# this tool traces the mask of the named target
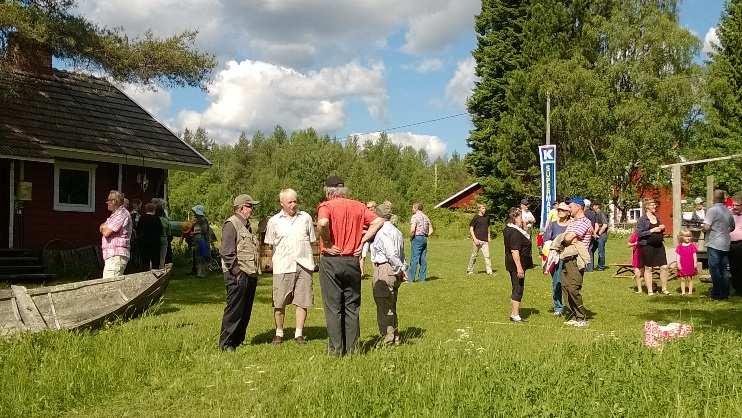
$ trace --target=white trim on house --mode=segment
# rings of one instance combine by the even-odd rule
[[[93,164],[89,164],[57,161],[54,165],[54,197],[53,208],[55,211],[78,212],[86,212],[90,213],[95,212],[95,178],[97,165]],[[61,203],[59,200],[59,175],[60,169],[83,171],[88,171],[88,204],[73,204]]]
[[[468,192],[474,188],[474,187],[479,186],[479,182],[475,182],[446,199],[435,206],[435,208],[440,208],[459,197],[460,196]]]
[[[208,169],[209,165],[202,165],[186,163],[168,161],[144,157],[127,156],[127,155],[89,150],[77,149],[44,145],[48,152],[56,157],[100,162],[117,163],[122,163],[126,165],[138,165],[153,168],[184,170],[199,172]]]
[[[54,163],[54,159],[37,158],[31,157],[23,157],[10,155],[0,154],[0,159],[6,159],[24,161],[30,161],[48,163]]]

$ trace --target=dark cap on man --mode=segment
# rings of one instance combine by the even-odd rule
[[[253,200],[251,196],[246,194],[240,194],[235,198],[233,203],[233,207],[240,207],[246,204],[250,204],[255,205],[261,202]]]
[[[567,202],[569,204],[573,203],[579,205],[583,207],[585,206],[585,199],[581,197],[577,196],[575,196],[568,199]]]
[[[520,206],[521,205],[529,206],[529,202],[527,198],[523,198],[520,202]]]
[[[344,183],[342,179],[341,178],[337,176],[332,175],[327,178],[325,185],[327,187],[344,187]]]

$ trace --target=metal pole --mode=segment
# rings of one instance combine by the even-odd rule
[[[547,91],[547,95],[546,114],[546,145],[550,145],[550,92]]]
[[[10,160],[9,175],[9,208],[8,231],[8,248],[14,248],[14,229],[15,207],[15,169],[14,160]]]
[[[673,166],[672,169],[672,224],[673,242],[676,247],[678,243],[677,236],[681,228],[681,186],[681,166]]]

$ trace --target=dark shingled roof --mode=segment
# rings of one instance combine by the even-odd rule
[[[0,91],[10,88],[13,92],[7,97],[0,97],[0,155],[21,157],[48,158],[54,151],[50,148],[57,147],[113,154],[119,156],[160,160],[176,165],[209,167],[210,163],[161,124],[126,95],[106,80],[86,75],[54,70],[54,76],[23,73],[17,73],[11,78],[0,79]]]

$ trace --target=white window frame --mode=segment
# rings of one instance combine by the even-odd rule
[[[56,211],[77,212],[86,212],[91,213],[95,212],[95,178],[97,165],[93,164],[88,164],[68,162],[64,162],[56,161],[54,167],[54,205],[53,209]],[[88,205],[60,203],[59,198],[59,179],[60,169],[83,171],[87,171],[89,176],[88,187]]]

